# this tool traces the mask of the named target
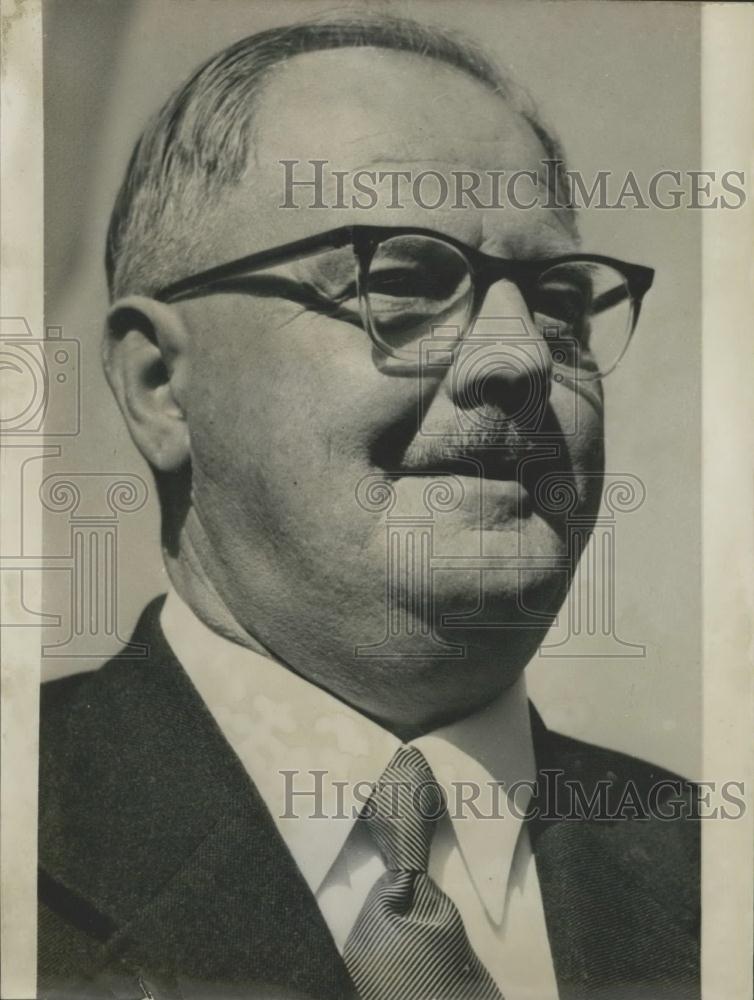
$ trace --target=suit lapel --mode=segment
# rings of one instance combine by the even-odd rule
[[[352,995],[350,980],[314,898],[298,870],[263,801],[163,637],[159,625],[160,602],[153,603],[143,615],[133,640],[150,646],[148,661],[113,661],[86,679],[72,705],[66,705],[65,736],[54,750],[44,778],[45,798],[41,826],[40,856],[45,875],[100,916],[102,925],[113,929],[102,947],[102,965],[109,970],[126,966],[142,973],[146,982],[171,983],[172,995],[202,995],[202,983],[212,996],[212,983],[257,985],[267,995],[333,998]]]
[[[127,958],[130,965],[164,971],[154,956],[170,955],[170,972],[179,968],[178,987],[185,996],[215,996],[220,983],[224,994],[235,984],[240,990],[252,982],[265,996],[329,998],[351,996],[350,980],[315,901],[262,804],[251,794],[224,811],[205,840],[155,897],[135,914],[110,945],[112,953]]]

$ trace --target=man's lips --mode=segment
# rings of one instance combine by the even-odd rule
[[[523,472],[526,456],[511,454],[509,448],[496,448],[487,446],[460,454],[448,454],[417,462],[398,470],[397,476],[409,475],[430,477],[435,476],[453,475],[484,480],[515,481],[523,482]]]

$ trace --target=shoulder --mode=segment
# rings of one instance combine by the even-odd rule
[[[546,730],[538,719],[539,767],[534,834],[589,847],[584,863],[602,865],[618,879],[628,879],[667,910],[672,910],[691,931],[698,925],[700,894],[700,829],[698,788],[693,782],[652,762]]]
[[[171,712],[171,671],[165,668],[170,655],[159,629],[160,599],[146,607],[133,634],[147,654],[140,657],[116,656],[97,669],[42,684],[40,699],[39,786],[39,848],[41,865],[51,871],[68,865],[70,858],[69,846],[114,821],[129,800],[139,801],[135,790],[143,786],[154,752],[159,752],[160,735],[166,728],[163,721]]]
[[[594,789],[601,785],[610,786],[611,796],[617,792],[621,797],[633,795],[643,805],[650,803],[654,797],[663,795],[665,791],[675,791],[681,795],[693,794],[695,786],[691,781],[682,776],[645,759],[560,734],[548,731],[546,764],[562,771],[564,779],[573,782],[582,782],[584,786]]]
[[[628,814],[632,807],[638,818],[646,813],[662,815],[672,809],[672,799],[679,802],[676,812],[681,812],[681,800],[685,803],[684,810],[689,811],[696,796],[696,786],[686,778],[647,760],[548,730],[533,705],[531,711],[533,739],[540,778],[547,778],[547,787],[551,794],[559,787],[578,801],[585,796],[597,798],[597,802],[623,814]]]
[[[106,868],[115,854],[137,866],[158,840],[156,828],[164,825],[174,844],[178,839],[177,826],[183,833],[198,826],[197,814],[205,826],[215,816],[219,799],[231,783],[235,785],[246,775],[232,756],[216,724],[167,642],[159,626],[160,598],[145,608],[130,643],[145,651],[143,657],[116,656],[97,670],[44,684],[41,693],[39,800],[39,849],[41,866],[69,885],[88,883],[96,861]],[[169,862],[167,849],[162,863]]]
[[[134,632],[134,638],[139,638],[145,651],[144,656],[132,657],[120,653],[95,670],[86,671],[42,684],[40,694],[40,786],[46,788],[46,778],[51,778],[75,757],[86,756],[91,764],[90,752],[93,744],[102,749],[121,737],[130,717],[143,708],[145,699],[159,681],[159,666],[170,654],[158,628],[162,598],[152,601],[144,610]]]

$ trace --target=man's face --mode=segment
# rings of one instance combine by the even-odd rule
[[[569,581],[566,514],[538,494],[553,478],[566,479],[576,498],[568,513],[593,516],[599,501],[602,460],[602,399],[599,384],[553,379],[548,354],[516,285],[503,280],[491,287],[477,322],[451,361],[414,373],[399,372],[381,357],[364,331],[349,321],[308,308],[288,295],[242,289],[199,297],[180,306],[191,332],[191,349],[182,400],[191,436],[194,505],[217,557],[213,581],[238,620],[301,673],[334,661],[371,683],[393,684],[397,672],[427,671],[441,641],[458,644],[462,656],[436,662],[437,676],[492,660],[503,685],[526,664],[562,601]],[[250,166],[245,180],[230,192],[205,234],[208,266],[333,228],[354,223],[429,227],[493,255],[521,259],[572,252],[576,247],[560,214],[552,210],[450,208],[434,211],[411,204],[392,210],[384,197],[374,209],[283,209],[283,159],[327,159],[327,173],[337,170],[471,171],[540,169],[545,152],[529,125],[489,90],[453,67],[413,55],[373,49],[346,49],[300,55],[275,72],[255,112]],[[327,293],[350,266],[349,249],[288,264],[274,273]],[[453,490],[453,501],[430,503],[426,489],[433,481]],[[390,606],[396,634],[371,657],[357,653],[385,639]],[[376,491],[387,480],[394,504],[386,510]],[[308,206],[313,195],[303,190],[295,200]],[[466,616],[464,628],[448,618]]]

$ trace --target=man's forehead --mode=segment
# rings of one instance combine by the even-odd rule
[[[573,247],[563,213],[553,210],[519,211],[510,206],[481,212],[468,199],[461,210],[454,203],[458,174],[465,172],[480,178],[479,198],[506,201],[504,185],[497,188],[492,172],[541,171],[546,152],[528,122],[497,94],[465,72],[435,60],[403,52],[366,48],[351,48],[299,54],[277,68],[258,99],[252,122],[249,169],[243,180],[223,200],[218,229],[211,234],[217,246],[210,260],[240,256],[347,224],[413,225],[440,230],[479,247],[504,254],[562,252]],[[430,212],[416,203],[412,182],[426,170],[446,177],[451,194],[444,205]],[[351,205],[352,179],[360,170],[386,176],[376,183],[377,201],[366,211]],[[402,180],[401,208],[395,208],[392,176],[402,172],[410,177]],[[346,204],[338,208],[338,171],[345,172]],[[290,199],[286,177],[305,182]],[[433,198],[431,180],[421,192]],[[318,175],[311,161],[325,161]],[[281,208],[288,199],[296,207]],[[317,193],[310,184],[317,177]]]
[[[328,158],[336,169],[354,169],[378,161],[425,160],[468,161],[470,166],[505,167],[499,159],[506,154],[520,168],[543,157],[543,148],[527,122],[498,94],[463,70],[417,54],[374,48],[348,48],[300,54],[277,67],[264,88],[253,115],[256,167],[286,159]]]

